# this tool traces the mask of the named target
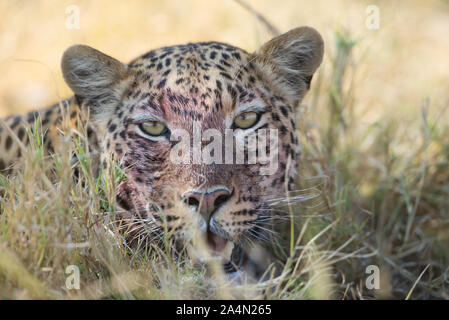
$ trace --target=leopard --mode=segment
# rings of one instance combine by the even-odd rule
[[[297,111],[310,87],[313,76],[323,60],[324,44],[320,33],[312,27],[303,26],[274,37],[252,52],[221,42],[199,42],[168,46],[152,50],[126,64],[87,45],[76,44],[68,48],[62,56],[61,65],[63,78],[74,94],[61,102],[47,108],[5,118],[0,127],[0,172],[4,174],[21,159],[23,148],[30,144],[25,127],[36,125],[36,117],[42,118],[40,125],[45,132],[44,145],[48,153],[53,153],[65,113],[69,120],[69,126],[76,126],[77,122],[87,122],[90,149],[98,152],[100,166],[107,168],[113,159],[126,168],[126,178],[118,184],[115,192],[117,212],[122,220],[130,222],[132,239],[155,239],[168,232],[176,244],[189,245],[196,239],[202,239],[208,253],[215,257],[226,251],[229,257],[223,260],[223,269],[233,272],[242,265],[241,260],[249,260],[252,245],[267,238],[274,212],[270,201],[294,189],[300,152],[297,122]],[[173,138],[176,129],[191,135],[208,131],[224,135],[227,129],[233,132],[232,138],[243,143],[244,155],[248,155],[248,135],[270,130],[276,133],[276,168],[269,174],[260,174],[266,163],[245,161],[238,163],[234,160],[236,150],[231,151],[229,162],[191,161],[196,156],[190,154],[181,162],[174,161],[173,150],[179,150],[179,140]],[[211,136],[196,142],[205,149]],[[218,153],[223,150],[219,147],[213,150]]]

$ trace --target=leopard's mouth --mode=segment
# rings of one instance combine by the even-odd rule
[[[226,273],[231,273],[236,271],[240,268],[243,263],[245,259],[246,255],[242,247],[236,243],[220,236],[208,229],[206,236],[207,240],[206,242],[209,249],[212,255],[213,256],[221,258],[221,262]]]
[[[214,233],[208,228],[208,229],[206,233],[206,242],[213,256],[214,255],[220,255],[223,253],[227,253],[225,249],[229,249],[229,245],[230,243],[232,247],[232,242]]]
[[[190,258],[201,265],[214,261],[221,263],[226,273],[231,273],[239,269],[245,256],[243,249],[238,244],[215,233],[209,228],[199,238],[203,240],[198,239],[192,243],[192,245],[188,246],[189,250],[188,250]]]

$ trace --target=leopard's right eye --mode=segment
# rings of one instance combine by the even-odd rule
[[[167,127],[163,122],[159,121],[146,121],[148,122],[140,123],[139,127],[144,133],[154,137],[165,135],[168,131]]]
[[[246,112],[239,114],[234,120],[234,126],[241,129],[248,129],[252,127],[257,123],[260,118],[259,114],[255,112]]]

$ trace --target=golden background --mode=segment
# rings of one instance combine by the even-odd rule
[[[211,40],[225,42],[253,51],[262,43],[272,38],[266,28],[249,12],[233,0],[215,1],[211,0],[125,1],[76,1],[46,0],[26,1],[0,0],[0,41],[0,117],[46,106],[71,93],[63,81],[59,64],[64,50],[72,44],[79,43],[90,45],[122,61],[127,62],[153,48],[190,42]],[[347,29],[358,43],[354,49],[353,62],[358,67],[353,79],[357,91],[358,116],[370,119],[374,115],[380,115],[387,111],[402,116],[412,110],[418,110],[423,98],[429,97],[432,109],[449,105],[449,1],[340,1],[318,0],[311,1],[287,0],[270,1],[253,0],[247,2],[282,32],[298,26],[307,25],[315,27],[322,33],[326,44],[326,53],[321,72],[325,74],[330,68],[335,31]],[[380,29],[371,31],[364,25],[368,15],[366,9],[368,5],[377,5],[380,10]],[[66,10],[69,5],[77,5],[80,15],[80,29],[66,29],[66,20],[70,17]]]

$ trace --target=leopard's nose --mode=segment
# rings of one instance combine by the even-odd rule
[[[216,210],[231,198],[232,192],[227,188],[222,186],[205,189],[196,189],[188,191],[183,196],[184,200],[189,206],[193,206],[198,212],[199,210],[204,219],[208,223],[211,216]]]

